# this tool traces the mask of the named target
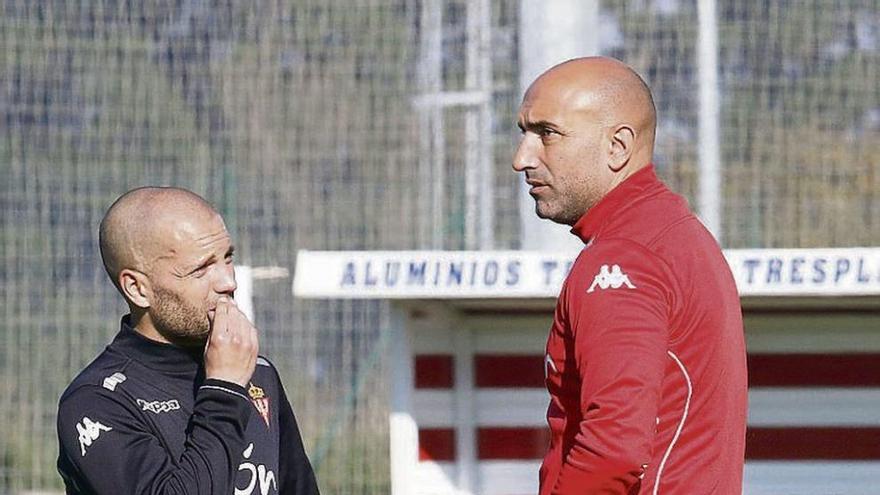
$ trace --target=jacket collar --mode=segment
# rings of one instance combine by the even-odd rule
[[[186,373],[197,373],[203,364],[203,348],[197,348],[189,349],[171,344],[154,341],[142,335],[132,328],[130,324],[130,314],[122,318],[120,331],[110,345],[110,348],[122,353],[149,368],[156,369],[162,371]]]
[[[644,196],[660,183],[652,163],[633,174],[609,192],[595,205],[591,208],[573,225],[571,232],[587,244],[596,236],[611,216],[624,209],[640,197]]]

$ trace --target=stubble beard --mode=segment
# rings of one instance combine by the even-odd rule
[[[579,181],[573,188],[571,184],[559,184],[566,187],[562,190],[551,188],[557,196],[550,198],[535,198],[536,204],[536,214],[541,218],[550,220],[557,223],[571,226],[575,224],[586,212],[592,205],[590,198],[595,194],[588,182],[584,181]]]
[[[551,220],[555,223],[566,225],[573,225],[580,217],[580,215],[573,211],[573,209],[564,204],[560,205],[555,212],[552,203],[540,200],[536,200],[536,212],[537,216],[543,219]]]
[[[154,289],[156,298],[151,316],[154,325],[157,331],[170,341],[185,344],[197,344],[204,343],[210,331],[210,322],[207,316],[207,312],[187,303],[175,292],[157,287]]]

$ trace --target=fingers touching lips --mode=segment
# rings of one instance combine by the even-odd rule
[[[217,307],[224,303],[234,304],[234,300],[227,296],[221,296],[218,300],[214,302],[212,306],[209,307],[207,311],[207,315],[210,321],[212,321],[216,313]]]

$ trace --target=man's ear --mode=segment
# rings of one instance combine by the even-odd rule
[[[152,289],[148,277],[141,272],[131,269],[124,269],[120,271],[118,278],[120,287],[126,299],[132,304],[143,309],[150,307],[150,301],[152,298]]]
[[[619,172],[628,162],[633,153],[636,135],[633,127],[627,124],[621,124],[616,127],[611,137],[609,155],[609,168],[615,172]]]

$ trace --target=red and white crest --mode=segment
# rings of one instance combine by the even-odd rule
[[[269,415],[270,408],[269,403],[269,399],[266,395],[263,389],[251,383],[248,392],[255,407],[262,417],[268,428],[270,426]]]

